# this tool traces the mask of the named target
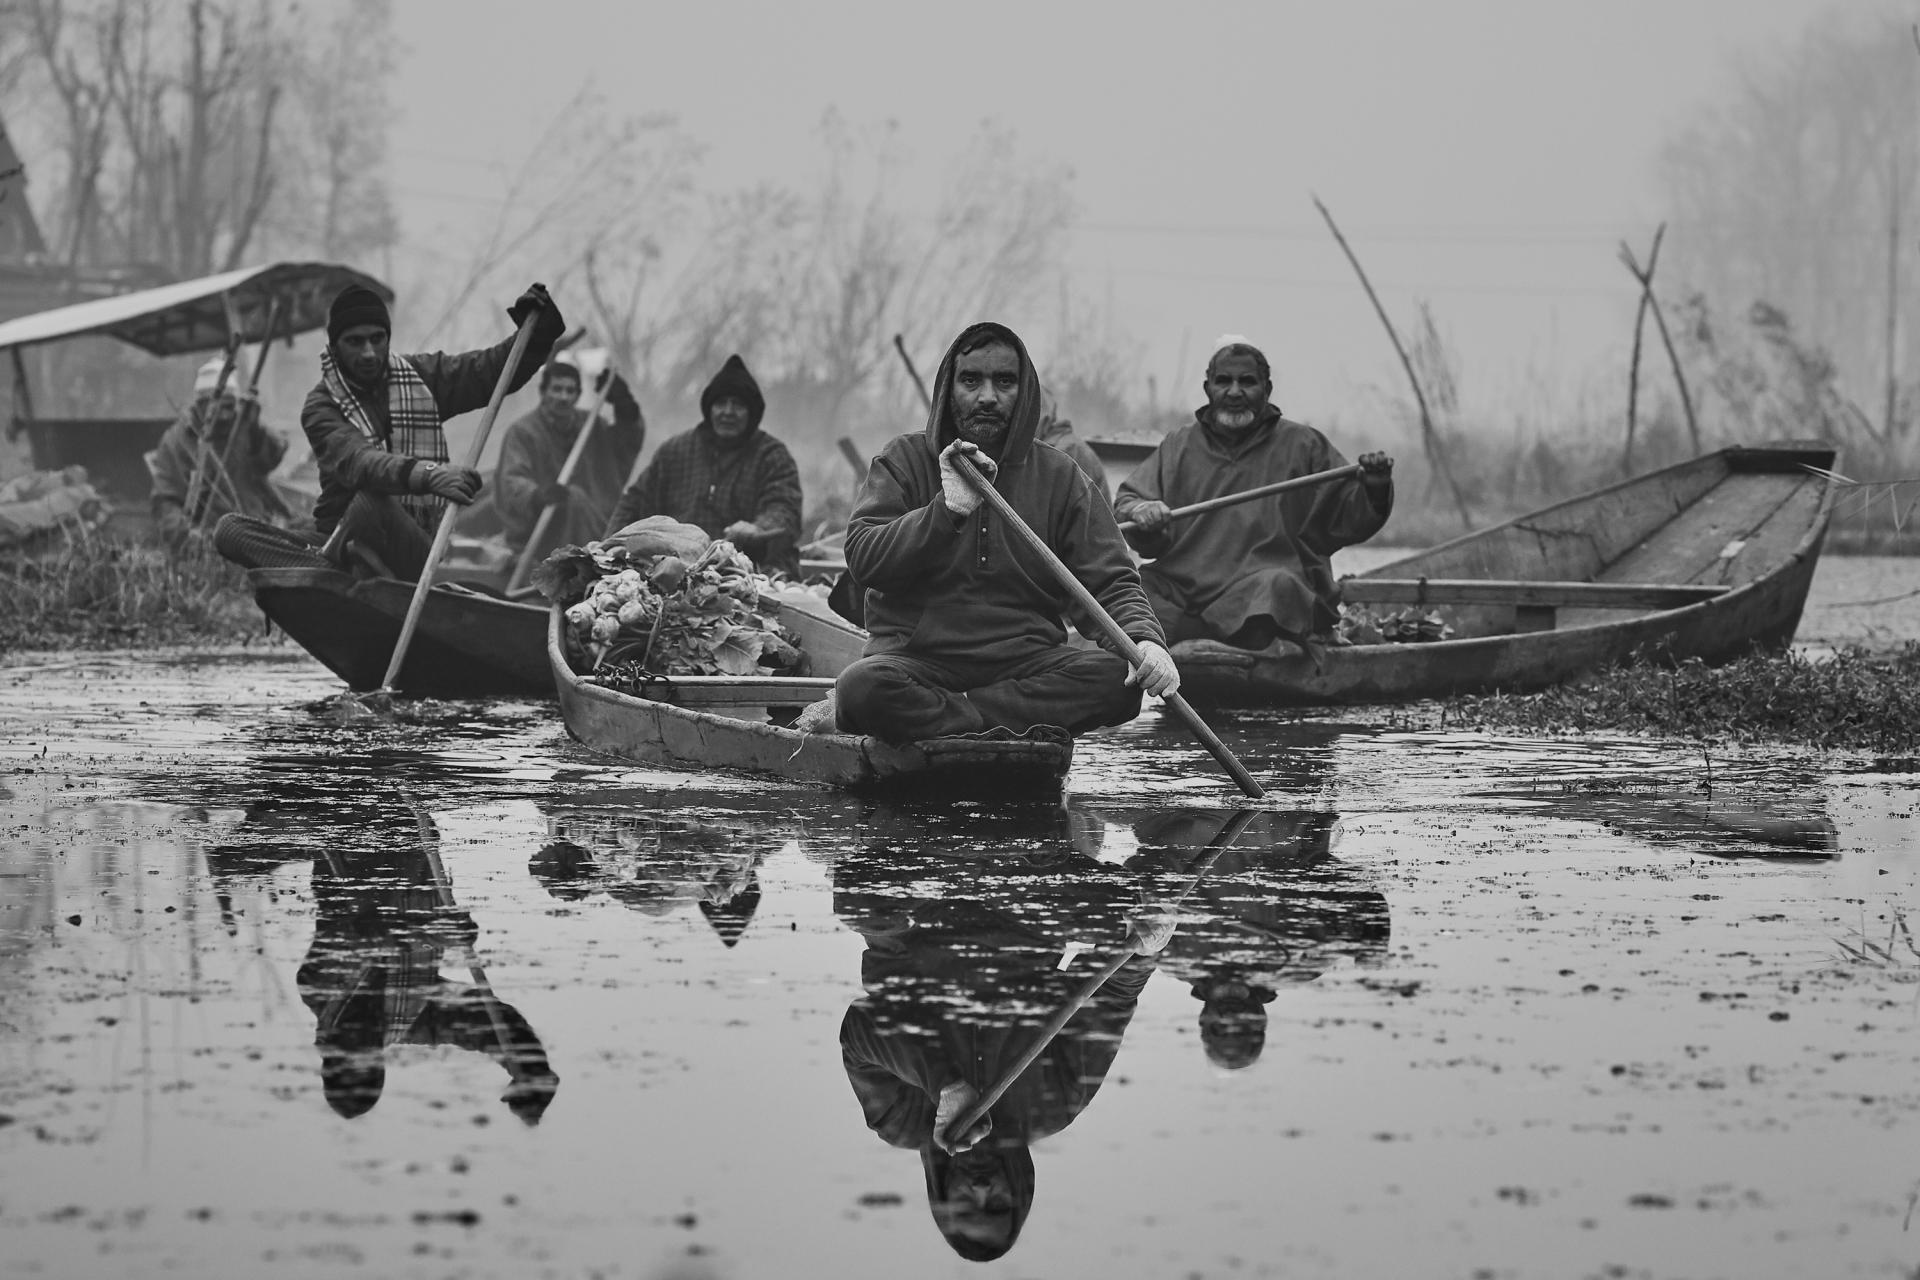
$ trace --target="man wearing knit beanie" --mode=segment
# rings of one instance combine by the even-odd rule
[[[647,516],[662,515],[703,528],[710,537],[730,540],[763,570],[798,575],[798,536],[803,501],[796,463],[786,446],[760,429],[766,400],[741,357],[734,353],[708,385],[701,396],[702,421],[692,429],[663,443],[633,485],[624,492],[608,526],[608,533]]]
[[[378,575],[415,580],[423,570],[435,528],[446,504],[470,505],[482,488],[482,478],[476,470],[450,464],[443,424],[451,418],[484,407],[511,353],[512,336],[492,347],[460,354],[395,355],[390,349],[391,321],[386,299],[366,285],[350,284],[337,295],[329,310],[321,380],[305,401],[301,422],[320,468],[322,488],[314,510],[315,523],[342,565]],[[541,368],[564,328],[564,319],[543,285],[536,283],[526,290],[506,313],[516,327],[529,315],[537,316],[528,346],[509,384],[517,390]]]

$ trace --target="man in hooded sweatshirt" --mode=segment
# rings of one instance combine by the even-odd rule
[[[963,330],[938,366],[925,431],[897,437],[873,460],[845,538],[848,570],[864,593],[864,614],[870,635],[863,657],[842,671],[835,688],[839,727],[899,743],[996,730],[1022,734],[1042,724],[1074,733],[1131,719],[1138,713],[1141,690],[1159,695],[1178,689],[1178,674],[1109,506],[1070,456],[1035,438],[1042,407],[1040,384],[1022,341],[1005,326],[985,322]],[[1144,653],[1139,670],[1108,649],[1068,646],[1065,623],[1076,606],[1041,559],[1012,533],[954,466],[955,456],[966,455]],[[1089,623],[1081,632],[1106,639]]]
[[[1308,644],[1325,636],[1339,618],[1339,592],[1329,567],[1332,552],[1366,540],[1383,528],[1393,506],[1392,459],[1384,453],[1362,454],[1360,475],[1173,521],[1170,509],[1342,466],[1346,460],[1318,430],[1287,419],[1270,402],[1273,386],[1267,358],[1256,347],[1235,341],[1220,346],[1209,362],[1204,387],[1208,400],[1190,423],[1172,433],[1120,486],[1115,499],[1116,518],[1135,525],[1126,535],[1137,551],[1153,560],[1140,574],[1157,616],[1171,640],[1210,639],[1257,651],[1281,639]]]
[[[640,408],[623,378],[609,369],[602,372],[612,423],[596,423],[571,479],[563,486],[558,477],[586,422],[586,412],[575,406],[582,390],[581,370],[571,362],[557,359],[547,364],[541,373],[539,406],[508,427],[495,475],[496,503],[509,541],[517,553],[525,548],[543,511],[550,505],[558,509],[535,553],[539,557],[559,546],[583,544],[601,537],[645,437]]]
[[[733,354],[701,395],[702,421],[692,429],[665,441],[621,498],[605,531],[609,533],[642,518],[659,515],[697,526],[714,539],[727,539],[765,571],[799,576],[798,538],[802,497],[797,465],[787,447],[760,428],[766,405],[761,390],[739,355]]]
[[[338,545],[341,564],[356,562],[373,572],[412,581],[419,578],[446,503],[470,505],[484,483],[478,470],[450,464],[443,422],[486,405],[511,353],[512,337],[492,347],[456,355],[437,353],[399,356],[390,350],[391,320],[385,301],[371,289],[355,284],[345,287],[330,304],[321,380],[305,401],[301,421],[321,472],[321,491],[314,508],[316,531]],[[526,350],[509,387],[522,387],[542,365],[564,329],[564,320],[543,285],[535,283],[507,311],[516,328],[530,313],[538,316]]]

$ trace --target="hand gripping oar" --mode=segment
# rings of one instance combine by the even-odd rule
[[[957,472],[971,484],[1008,525],[1040,558],[1130,664],[1139,669],[1144,660],[1140,649],[1045,542],[1032,531],[1003,497],[964,454],[956,450],[952,458]],[[1177,690],[1163,695],[1163,699],[1184,721],[1247,796],[1257,799],[1265,798],[1266,792]]]
[[[587,416],[556,478],[555,484],[564,487],[569,485],[581,461],[590,438],[598,425],[600,412],[610,388],[613,376],[609,365],[608,372],[595,391],[587,411]],[[538,551],[559,509],[558,504],[548,504],[541,512],[506,587],[509,596],[525,584],[533,569]]]
[[[1264,497],[1359,475],[1363,469],[1357,464],[1342,466],[1171,509],[1167,515],[1170,520],[1208,512]],[[1119,526],[1123,533],[1137,530],[1141,527],[1137,521],[1123,521]]]
[[[1093,995],[1139,951],[1138,934],[1130,934],[1125,946],[1098,971],[1089,977],[1037,1030],[1035,1036],[1016,1061],[995,1080],[993,1084],[947,1126],[946,1133],[957,1136],[966,1134],[991,1108],[1046,1049],[1071,1018],[1080,1011]],[[1193,869],[1189,883],[1171,905],[1178,906],[1190,895],[1218,858],[1236,841],[1257,814],[1255,810],[1237,810],[1211,842],[1207,851]]]
[[[394,650],[377,694],[390,699],[432,585],[433,573],[449,545],[460,508],[458,504],[448,501],[418,580]],[[485,410],[465,464],[469,469],[476,468],[513,377],[524,356],[540,313],[536,310],[528,314],[520,326]]]

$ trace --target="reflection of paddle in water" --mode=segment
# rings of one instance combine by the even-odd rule
[[[1074,1015],[1136,954],[1157,952],[1170,940],[1175,923],[1166,919],[1163,934],[1157,926],[1152,937],[1143,938],[1136,929],[1125,946],[1075,991],[1037,1030],[1035,1036],[1011,1066],[986,1090],[949,1120],[942,1117],[935,1125],[936,1141],[947,1150],[963,1149],[982,1139],[991,1127],[981,1127],[992,1107],[1047,1048]],[[1197,864],[1183,892],[1155,916],[1170,916],[1192,893],[1215,862],[1250,825],[1257,813],[1253,810],[1237,809]]]

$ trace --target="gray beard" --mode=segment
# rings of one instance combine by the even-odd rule
[[[1214,424],[1228,430],[1242,430],[1252,425],[1258,415],[1251,409],[1240,410],[1214,409],[1212,415]]]

